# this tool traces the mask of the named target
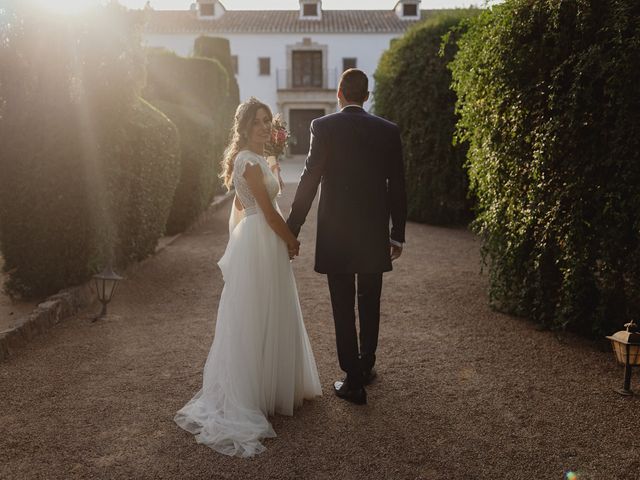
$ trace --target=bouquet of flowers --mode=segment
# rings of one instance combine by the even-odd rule
[[[283,154],[288,144],[289,137],[289,133],[286,127],[286,123],[280,114],[276,114],[272,121],[271,139],[265,145],[265,152],[268,164],[272,171],[277,176],[280,187],[280,195],[284,186],[284,184],[280,174],[280,166],[277,159]]]
[[[265,144],[265,152],[267,156],[273,156],[277,158],[283,154],[288,144],[289,138],[289,133],[286,127],[286,122],[283,121],[280,114],[276,114],[272,121],[272,129],[270,141]]]

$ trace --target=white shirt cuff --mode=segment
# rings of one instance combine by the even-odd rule
[[[403,243],[397,241],[390,238],[389,240],[391,244],[401,248],[403,248]]]

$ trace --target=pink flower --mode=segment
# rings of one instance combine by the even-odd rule
[[[286,146],[289,135],[289,133],[286,128],[286,123],[282,121],[280,116],[276,115],[273,120],[270,140],[265,146],[265,151],[270,155],[278,157],[283,154]]]

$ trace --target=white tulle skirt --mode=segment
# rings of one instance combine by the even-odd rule
[[[194,434],[198,443],[202,443],[223,454],[249,457],[266,450],[260,440],[276,435],[267,417],[274,414],[292,415],[294,408],[300,406],[304,399],[310,399],[322,394],[316,365],[303,321],[294,278],[285,243],[270,228],[261,212],[254,210],[239,220],[235,207],[230,222],[230,238],[225,252],[219,263],[225,283],[219,305],[214,340],[204,368],[202,389],[176,414],[174,420],[182,428]]]

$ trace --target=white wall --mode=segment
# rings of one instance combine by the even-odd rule
[[[287,55],[286,46],[304,42],[302,38],[310,38],[311,42],[328,46],[327,69],[336,69],[338,76],[342,70],[342,59],[346,57],[357,57],[357,66],[370,76],[370,90],[375,90],[373,76],[381,55],[389,46],[391,39],[398,37],[402,34],[231,34],[210,34],[230,39],[231,55],[238,55],[239,71],[237,78],[239,82],[241,101],[251,96],[257,97],[275,109],[277,104],[277,70],[287,69]],[[199,34],[146,34],[143,39],[148,46],[164,47],[183,56],[191,56],[194,43]],[[271,76],[258,76],[258,57],[271,57]],[[370,108],[372,102],[367,102],[365,108]]]

